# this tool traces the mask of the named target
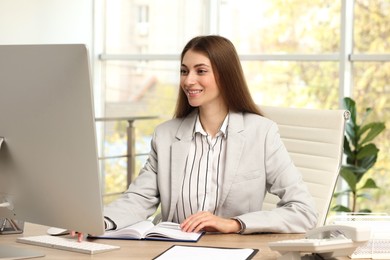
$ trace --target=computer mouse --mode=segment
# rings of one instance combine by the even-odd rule
[[[48,227],[47,234],[55,236],[66,235],[70,233],[69,230],[60,228],[52,227],[50,227],[49,229]]]

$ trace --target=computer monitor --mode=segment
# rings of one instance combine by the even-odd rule
[[[49,45],[0,45],[0,219],[7,218],[78,231],[90,234],[102,234],[104,230],[101,191],[98,168],[93,102],[91,86],[88,53],[86,46],[81,44],[51,44]]]

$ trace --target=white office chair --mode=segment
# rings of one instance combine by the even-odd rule
[[[303,176],[303,180],[307,183],[309,190],[315,200],[319,215],[317,227],[325,224],[326,219],[338,177],[342,160],[345,123],[349,116],[349,111],[343,110],[331,110],[288,108],[277,107],[259,106],[265,117],[269,118],[278,124],[281,137],[292,159],[297,167],[301,172]],[[263,204],[263,209],[268,210],[275,208],[278,198],[271,194],[267,194]]]

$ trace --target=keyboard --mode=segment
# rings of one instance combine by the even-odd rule
[[[74,238],[69,238],[56,236],[46,235],[39,236],[21,237],[17,238],[17,242],[34,245],[52,248],[82,253],[89,254],[95,254],[115,250],[121,248],[118,246],[116,246],[98,243],[85,241],[79,242]]]

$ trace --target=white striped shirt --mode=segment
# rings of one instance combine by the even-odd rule
[[[209,211],[215,214],[217,209],[221,191],[221,184],[223,181],[226,158],[226,145],[228,118],[228,114],[215,137],[208,135],[203,128],[198,117],[195,125],[193,137],[186,163],[185,171],[180,194],[173,219],[173,221],[180,223],[188,217],[193,214],[200,211]]]

